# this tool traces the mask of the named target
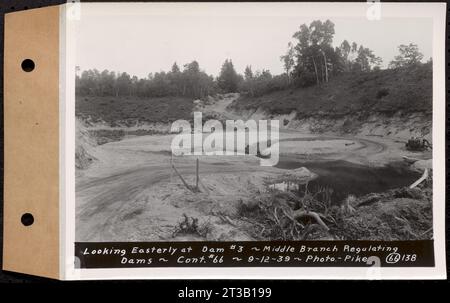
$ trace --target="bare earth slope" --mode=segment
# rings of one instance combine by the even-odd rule
[[[304,132],[384,136],[400,138],[404,140],[412,136],[424,137],[431,141],[432,115],[432,65],[428,63],[394,70],[387,70],[373,71],[369,73],[348,73],[332,79],[327,83],[317,86],[277,91],[258,97],[242,96],[229,106],[234,112],[247,118],[264,117],[280,119],[281,125]]]

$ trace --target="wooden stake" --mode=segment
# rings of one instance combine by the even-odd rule
[[[199,160],[197,157],[196,162],[196,188],[198,192],[199,189]]]
[[[179,177],[186,188],[192,191],[191,185],[190,187],[181,175],[177,170],[173,164],[172,163],[172,168],[173,168],[175,172]]]

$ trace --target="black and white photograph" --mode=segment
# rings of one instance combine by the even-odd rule
[[[432,247],[434,238],[433,141],[434,67],[434,20],[430,17],[414,15],[383,14],[384,5],[348,4],[338,14],[329,10],[289,9],[280,3],[274,11],[269,5],[231,4],[220,6],[172,5],[170,15],[156,5],[111,5],[107,14],[94,5],[81,8],[81,17],[76,22],[75,73],[75,242],[83,244],[76,256],[98,253],[85,248],[90,242],[105,250],[101,254],[115,254],[113,245],[105,246],[101,243],[229,243],[233,241],[275,243],[303,241],[332,244],[345,241],[426,242]]]
[[[296,240],[415,240],[433,238],[432,219],[432,19],[386,19],[376,22],[361,18],[296,18],[225,16],[217,18],[201,17],[180,17],[148,18],[140,16],[124,16],[119,23],[114,15],[91,19],[87,16],[80,21],[77,57],[76,96],[76,192],[77,222],[76,237],[77,241]],[[244,153],[229,148],[225,137],[245,135],[246,127],[262,120],[278,122],[271,132],[278,132],[278,157],[264,167],[259,159],[271,158],[271,145],[266,144],[267,156],[256,141],[257,154],[250,152],[250,139],[259,139],[247,133]],[[188,127],[173,128],[179,120],[187,121]],[[174,155],[173,144],[186,150]],[[180,132],[189,134],[184,138],[174,141]],[[210,129],[214,122],[223,128]]]
[[[447,278],[446,252],[446,110],[448,55],[447,4],[435,2],[382,2],[378,0],[355,2],[155,2],[42,0],[36,2],[7,0],[0,7],[3,41],[2,92],[3,112],[3,196],[0,209],[1,226],[0,281],[152,280],[176,280],[168,292],[153,284],[169,301],[214,301],[220,298],[270,300],[286,292],[277,290],[276,283],[294,293],[300,289],[284,283],[306,280],[362,280],[439,280]]]

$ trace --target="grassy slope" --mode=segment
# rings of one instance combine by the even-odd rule
[[[299,118],[317,115],[339,116],[357,113],[371,113],[376,112],[388,115],[393,114],[398,111],[406,112],[426,112],[431,114],[432,106],[432,70],[430,64],[396,70],[382,70],[369,73],[347,73],[332,79],[328,83],[317,86],[279,91],[254,98],[244,96],[233,103],[232,107],[238,110],[253,109],[261,107],[265,110],[274,114],[288,114],[295,110]]]
[[[90,117],[94,121],[105,121],[113,126],[118,122],[133,124],[137,121],[144,122],[171,122],[180,119],[190,119],[193,104],[191,99],[179,97],[166,97],[145,99],[133,97],[109,97],[77,96],[76,101],[76,116],[84,118]]]
[[[363,115],[373,113],[381,113],[387,115],[400,111],[405,113],[412,112],[426,112],[431,114],[432,106],[432,67],[428,64],[397,70],[385,70],[368,73],[347,73],[331,79],[329,83],[307,88],[301,88],[278,91],[254,98],[242,96],[230,106],[238,110],[263,108],[265,110],[274,114],[288,114],[293,111],[297,111],[298,118],[313,116],[318,116],[340,117],[344,115],[354,114]],[[178,97],[144,98],[128,97],[88,97],[77,96],[76,107],[76,115],[83,118],[91,117],[93,121],[101,120],[113,125],[119,122],[130,124],[134,124],[138,121],[143,122],[171,122],[178,119],[190,119],[193,106],[192,99]]]

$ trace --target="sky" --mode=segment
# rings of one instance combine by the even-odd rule
[[[292,37],[302,23],[308,24],[315,19],[323,20],[330,19],[335,25],[334,46],[339,45],[344,39],[361,44],[373,50],[375,54],[383,59],[382,67],[386,67],[398,52],[397,45],[415,43],[424,55],[424,60],[428,60],[432,55],[432,18],[424,18],[386,17],[376,21],[370,21],[363,16],[345,17],[341,16],[326,16],[310,17],[303,11],[300,15],[265,12],[256,14],[249,10],[247,14],[241,10],[239,14],[228,13],[208,14],[159,13],[153,14],[150,6],[131,8],[128,5],[126,13],[107,13],[103,10],[83,8],[80,20],[76,22],[76,64],[82,70],[93,69],[125,72],[143,78],[151,72],[168,71],[175,61],[180,66],[197,59],[202,70],[216,77],[225,59],[231,59],[238,73],[243,73],[246,66],[251,64],[253,71],[267,69],[274,74],[283,73],[283,66],[280,58],[286,51],[288,42],[296,42]]]

